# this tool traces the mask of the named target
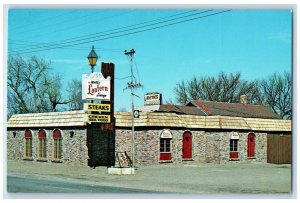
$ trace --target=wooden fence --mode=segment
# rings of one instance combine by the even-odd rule
[[[291,135],[289,134],[268,134],[267,139],[267,161],[268,163],[281,164],[291,164],[292,160],[292,144]]]

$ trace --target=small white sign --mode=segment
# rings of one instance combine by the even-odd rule
[[[230,139],[239,139],[239,135],[238,132],[232,132]]]
[[[155,93],[151,94],[146,94],[144,97],[144,105],[160,105],[161,103],[161,94],[159,93]]]
[[[103,73],[97,72],[93,73],[92,73],[89,75],[86,74],[82,75],[82,99],[85,100],[102,100],[109,101],[110,99],[110,94],[111,90],[110,83],[110,77],[108,77],[105,79],[102,74]]]
[[[172,139],[172,134],[170,130],[163,130],[160,135],[160,138],[168,138]]]
[[[139,118],[139,110],[134,110],[134,114],[133,112],[134,118]]]

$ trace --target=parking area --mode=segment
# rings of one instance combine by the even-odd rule
[[[185,194],[291,194],[292,188],[292,176],[290,164],[279,165],[251,162],[253,163],[236,163],[222,164],[202,163],[190,161],[177,165],[169,164],[165,164],[150,166],[138,166],[135,175],[108,175],[106,167],[97,167],[94,169],[83,166],[75,166],[56,163],[50,163],[26,161],[7,161],[7,175],[21,177],[32,177],[52,180],[77,181],[90,183],[96,185],[115,187],[149,190],[156,192],[165,192]]]

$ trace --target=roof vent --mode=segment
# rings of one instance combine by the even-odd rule
[[[247,98],[247,96],[245,95],[241,95],[240,98],[240,103],[243,104],[247,104],[248,103]]]

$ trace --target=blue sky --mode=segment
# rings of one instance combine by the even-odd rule
[[[94,44],[97,54],[101,57],[96,68],[99,72],[101,62],[110,62],[115,63],[115,111],[124,108],[130,110],[131,97],[129,91],[123,91],[130,79],[121,79],[130,75],[130,62],[123,52],[132,48],[136,49],[134,68],[135,77],[143,84],[143,88],[136,91],[140,98],[135,98],[136,107],[143,105],[143,95],[148,92],[158,92],[162,93],[164,101],[175,98],[173,90],[177,83],[183,80],[188,80],[192,77],[214,76],[221,72],[231,73],[242,72],[242,78],[248,80],[265,78],[274,73],[291,72],[291,47],[292,15],[290,10],[235,10],[189,21],[174,25],[120,37],[92,42],[88,42],[72,47],[40,51],[28,45],[35,43],[66,43],[68,39],[73,38],[79,42],[77,37],[84,36],[92,40],[98,40],[93,34],[162,18],[171,19],[166,17],[173,16],[173,18],[185,15],[192,15],[189,18],[220,12],[225,10],[216,10],[200,14],[196,14],[206,10],[201,9],[196,11],[175,9],[171,10],[132,10],[115,9],[99,10],[72,10],[62,9],[58,10],[18,9],[10,9],[8,15],[8,41],[9,53],[17,53],[9,51],[27,49],[20,52],[21,56],[26,57],[35,55],[52,61],[52,68],[63,76],[65,82],[64,87],[73,78],[81,79],[82,74],[90,73],[90,68],[86,57]],[[23,53],[27,51],[37,51],[30,53]]]

